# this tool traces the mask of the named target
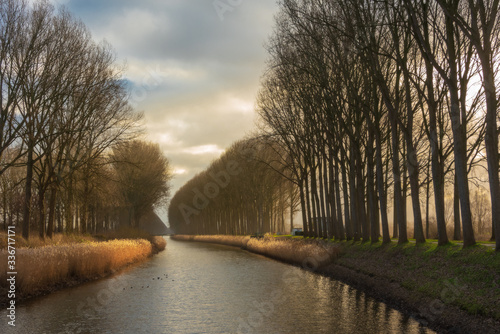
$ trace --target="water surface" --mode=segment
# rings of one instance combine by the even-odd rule
[[[178,242],[168,238],[166,250],[148,261],[128,269],[112,277],[61,291],[26,303],[17,307],[16,329],[7,327],[6,309],[1,311],[0,333],[267,333],[434,333],[411,318],[373,299],[343,283],[231,247],[190,242]]]

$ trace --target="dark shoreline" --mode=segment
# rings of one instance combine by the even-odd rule
[[[409,290],[402,286],[402,282],[390,281],[376,275],[363,273],[359,268],[351,268],[337,263],[336,259],[343,256],[335,253],[328,263],[320,263],[316,266],[305,265],[304,258],[297,261],[281,258],[279,254],[273,255],[269,248],[265,252],[261,252],[252,247],[252,243],[258,242],[257,239],[246,237],[236,237],[228,236],[226,243],[223,236],[172,236],[172,240],[183,241],[193,241],[219,244],[242,248],[248,251],[269,257],[279,261],[294,265],[319,274],[345,283],[363,292],[368,296],[384,303],[410,316],[423,325],[439,333],[474,333],[489,334],[500,333],[500,321],[491,318],[478,315],[472,315],[456,306],[444,304],[439,299]],[[331,243],[320,240],[305,240],[285,239],[284,242],[313,244],[319,247],[336,247]],[[263,243],[265,239],[261,239]]]

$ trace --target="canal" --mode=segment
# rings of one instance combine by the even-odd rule
[[[411,318],[373,299],[343,283],[235,248],[209,244],[180,242],[168,239],[166,250],[144,263],[133,266],[109,278],[56,292],[50,295],[27,302],[18,306],[15,330],[7,325],[7,313],[4,308],[1,312],[0,333],[267,333],[434,333]]]

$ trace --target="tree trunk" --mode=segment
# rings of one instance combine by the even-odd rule
[[[39,189],[38,197],[39,213],[39,237],[43,240],[45,239],[46,229],[46,215],[45,194],[45,190],[43,189]]]
[[[346,239],[349,240],[353,239],[353,232],[352,228],[350,212],[349,193],[347,177],[346,164],[344,154],[342,151],[341,158],[341,164],[340,162],[342,177],[342,184],[344,204],[345,227],[346,235]]]
[[[357,185],[356,183],[357,191],[357,206],[359,215],[358,216],[358,231],[359,235],[363,237],[363,241],[369,241],[370,237],[370,224],[367,217],[365,199],[365,184],[363,174],[363,168],[364,168],[361,154],[358,150],[356,173],[357,173]]]
[[[54,227],[55,219],[56,204],[57,194],[57,188],[54,186],[51,187],[51,192],[49,202],[49,214],[48,221],[47,236],[50,238],[54,237],[53,236]]]
[[[401,174],[399,160],[399,138],[397,126],[396,116],[392,114],[391,119],[392,159],[392,166],[394,182],[394,205],[395,219],[394,223],[398,228],[399,236],[398,243],[400,244],[408,242],[406,225],[405,216],[403,210],[404,206],[402,194],[401,179]]]
[[[372,243],[375,243],[379,241],[378,228],[377,229],[378,218],[377,220],[379,214],[376,207],[375,173],[374,170],[375,169],[374,162],[374,151],[373,144],[375,140],[374,138],[373,127],[371,128],[367,145],[367,176],[366,174],[367,182],[367,194],[368,204],[369,222],[371,223],[370,230],[370,238]]]
[[[377,182],[379,197],[381,220],[382,224],[382,229],[383,243],[390,243],[391,239],[389,229],[387,207],[387,194],[385,188],[384,176],[382,156],[382,149],[381,134],[378,129],[375,134],[376,146],[376,172]]]
[[[303,223],[303,231],[304,237],[308,237],[309,235],[308,223],[307,216],[307,210],[305,201],[304,186],[302,178],[299,182],[299,194],[301,206],[301,211]],[[290,228],[293,228],[293,224],[292,222],[292,227]]]
[[[339,238],[339,233],[336,216],[336,207],[334,186],[333,171],[333,158],[330,152],[330,156],[328,159],[324,157],[323,161],[324,166],[323,181],[326,194],[326,206],[325,208],[327,216],[328,226],[328,239]]]
[[[492,223],[493,235],[500,233],[500,190],[499,167],[499,145],[497,124],[498,110],[497,92],[493,67],[493,55],[491,43],[491,33],[493,26],[489,27],[483,18],[482,26],[483,34],[483,48],[477,47],[478,52],[481,63],[483,76],[483,85],[485,90],[486,100],[486,122],[485,143],[487,159],[490,193],[492,216]],[[498,1],[494,9],[492,8],[492,16],[490,25],[493,25],[496,19],[494,14],[498,12]],[[500,251],[500,237],[496,242],[496,251]]]
[[[319,202],[318,211],[321,212],[320,221],[321,229],[320,238],[328,238],[327,234],[329,229],[330,220],[330,216],[329,212],[325,207],[325,194],[328,188],[325,188],[324,181],[324,177],[326,177],[326,173],[323,172],[326,165],[322,162],[322,158],[318,156],[318,175],[319,181],[318,179],[319,187]],[[327,212],[328,211],[328,215]]]
[[[416,149],[413,142],[413,130],[414,110],[412,104],[411,96],[410,75],[406,67],[406,61],[404,65],[404,78],[406,94],[407,124],[404,130],[406,144],[407,158],[406,156],[407,164],[407,170],[409,174],[410,186],[410,193],[412,204],[414,223],[414,236],[416,240],[416,243],[425,243],[425,238],[423,228],[422,217],[420,203],[420,188],[419,181],[420,183],[419,174],[420,168]],[[404,200],[406,204],[406,196]]]
[[[72,176],[70,176],[70,180],[68,182],[68,186],[66,192],[66,201],[64,209],[65,209],[65,213],[66,231],[68,233],[72,233],[73,231],[73,216],[74,218],[73,211],[72,203],[73,201],[73,185]]]
[[[307,221],[309,225],[308,232],[309,230],[309,237],[316,237],[316,231],[311,212],[311,202],[310,197],[309,182],[309,178],[306,173],[305,180],[305,195],[306,199],[307,215]]]
[[[361,237],[358,227],[359,223],[359,212],[357,207],[358,203],[357,197],[356,176],[356,162],[355,157],[353,153],[354,149],[352,146],[353,145],[351,142],[350,157],[349,162],[350,162],[349,185],[350,194],[351,220],[351,226],[352,228],[354,241],[359,241]]]
[[[23,206],[23,215],[22,236],[28,241],[30,234],[31,207],[32,190],[33,170],[33,163],[34,165],[33,156],[33,146],[30,140],[28,144],[27,154],[26,171],[25,190],[25,194]]]
[[[339,172],[337,164],[335,164],[335,169],[334,167],[335,175],[335,187],[337,206],[337,223],[339,232],[339,240],[343,240],[346,238],[345,235],[345,229],[343,223],[342,215],[341,202],[340,185]]]
[[[466,123],[466,119],[462,119],[458,91],[457,55],[456,51],[454,25],[451,18],[446,17],[446,37],[449,67],[450,67],[450,77],[448,81],[448,85],[450,100],[450,117],[452,124],[452,129],[454,144],[455,172],[457,176],[463,231],[464,247],[473,246],[475,242],[470,204],[468,178],[467,172]]]
[[[433,68],[430,62],[426,59],[426,83],[428,95],[429,126],[431,157],[431,169],[434,194],[434,202],[438,235],[438,245],[444,245],[449,242],[446,229],[445,212],[444,179],[444,168],[442,160],[441,160],[437,128],[437,108],[435,100],[433,80]]]
[[[462,238],[461,231],[460,210],[460,203],[458,187],[458,181],[455,173],[454,180],[454,187],[453,206],[453,210],[454,216],[453,214],[454,222],[454,229],[453,240],[461,240]]]
[[[431,154],[429,150],[429,152],[426,176],[427,176],[426,193],[426,214],[425,235],[428,240],[429,236],[429,226],[430,222],[429,221],[430,217],[429,217],[430,197],[430,168],[431,162],[430,164],[431,158]]]

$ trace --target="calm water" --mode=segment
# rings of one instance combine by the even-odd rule
[[[199,243],[186,243],[168,240],[167,249],[147,262],[133,267],[111,278],[64,290],[30,302],[18,307],[15,330],[8,328],[5,309],[1,311],[0,333],[302,333],[434,333],[430,330],[422,327],[417,322],[382,303],[377,302],[345,284],[253,254],[233,248]]]

